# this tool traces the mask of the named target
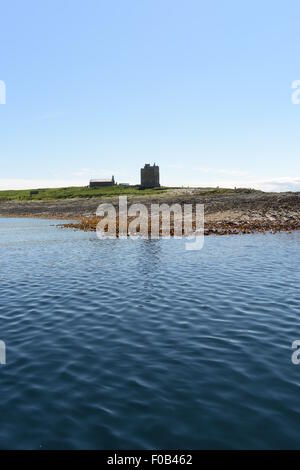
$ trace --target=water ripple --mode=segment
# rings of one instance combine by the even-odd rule
[[[62,230],[49,221],[2,219],[0,223],[0,303],[1,337],[7,344],[7,366],[0,366],[1,402],[0,447],[5,449],[74,448],[100,449],[123,448],[299,448],[300,412],[298,405],[300,369],[291,363],[291,342],[300,336],[299,301],[300,284],[299,259],[300,234],[256,235],[237,237],[209,237],[202,252],[185,252],[183,240],[98,241],[94,234]]]

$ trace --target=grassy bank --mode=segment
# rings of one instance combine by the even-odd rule
[[[124,195],[142,195],[155,194],[165,192],[167,188],[141,190],[136,186],[127,187],[115,186],[110,187],[97,188],[81,187],[51,188],[32,190],[14,190],[0,191],[0,201],[18,201],[41,200],[56,200],[63,199],[82,198],[105,197]]]
[[[157,194],[167,194],[173,191],[192,191],[194,195],[218,195],[242,192],[250,192],[255,191],[250,189],[242,189],[214,188],[195,188],[191,189],[187,188],[171,188],[163,187],[155,189],[150,189],[142,190],[137,186],[124,187],[120,186],[114,186],[110,187],[95,188],[83,187],[48,188],[31,190],[12,190],[0,191],[0,201],[9,201],[54,200],[81,198],[108,197],[123,195],[136,195],[141,197],[146,196],[154,196]]]

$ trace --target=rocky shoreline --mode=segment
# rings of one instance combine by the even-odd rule
[[[205,235],[215,234],[219,235],[275,232],[291,232],[300,229],[300,193],[265,193],[260,191],[246,190],[218,191],[210,192],[196,188],[194,189],[179,189],[166,191],[166,193],[155,196],[134,196],[128,197],[128,204],[137,203],[142,203],[149,207],[153,203],[182,204],[204,204],[205,210]],[[36,217],[71,221],[63,225],[69,228],[85,230],[95,230],[99,219],[95,217],[96,210],[100,203],[111,202],[117,207],[119,198],[112,198],[89,198],[67,199],[48,201],[0,201],[0,217]]]
[[[252,219],[245,215],[243,220],[237,220],[233,221],[227,220],[217,220],[213,221],[209,220],[205,220],[204,229],[204,235],[232,235],[258,233],[267,233],[292,232],[300,229],[300,220],[289,219],[288,221],[265,219]],[[86,231],[95,231],[100,218],[94,217],[82,217],[79,221],[62,224],[63,227]],[[174,233],[173,221],[171,218],[171,229],[170,233],[172,237]],[[151,219],[149,216],[149,228],[148,233],[151,234]],[[118,219],[117,222],[117,236],[119,231],[118,224]],[[185,234],[183,230],[181,234]],[[192,225],[195,229],[195,224]]]

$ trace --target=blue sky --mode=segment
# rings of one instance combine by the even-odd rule
[[[139,183],[139,168],[146,162],[157,162],[161,168],[161,183],[167,185],[192,185],[247,186],[278,190],[300,190],[300,162],[299,153],[300,107],[291,103],[292,82],[300,78],[299,32],[300,5],[298,1],[284,1],[162,0],[68,0],[34,0],[1,2],[0,55],[0,79],[6,82],[8,103],[0,106],[0,151],[1,159],[0,188],[14,188],[86,184],[91,177],[110,177],[113,173],[118,182]]]

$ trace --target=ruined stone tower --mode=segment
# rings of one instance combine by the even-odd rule
[[[145,164],[144,168],[141,169],[141,187],[144,188],[151,188],[160,187],[159,176],[159,166],[155,165],[155,163],[152,167],[150,164]]]

